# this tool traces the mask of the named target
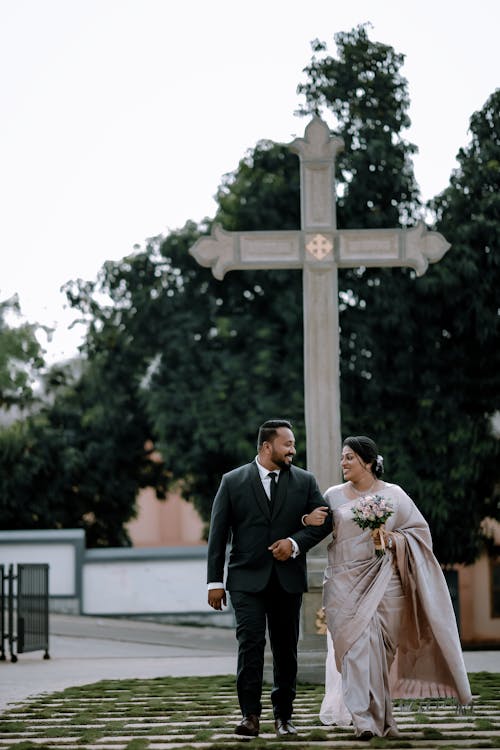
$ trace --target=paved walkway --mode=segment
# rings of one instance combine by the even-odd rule
[[[235,635],[232,629],[211,627],[173,626],[149,622],[52,614],[50,621],[49,660],[43,659],[43,651],[19,654],[17,662],[0,662],[0,712],[10,703],[21,701],[35,695],[62,690],[68,687],[96,682],[102,679],[146,678],[168,676],[201,676],[235,674],[236,666]]]
[[[45,660],[41,651],[19,655],[17,662],[0,662],[0,712],[11,703],[15,703],[43,693],[50,693],[70,687],[96,682],[103,679],[150,678],[168,676],[202,676],[236,674],[236,644],[234,630],[230,628],[175,626],[149,622],[52,614],[50,622],[49,660]],[[500,672],[500,651],[475,651],[463,654],[468,672]]]

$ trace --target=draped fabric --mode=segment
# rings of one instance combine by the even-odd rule
[[[397,732],[392,713],[392,698],[454,697],[461,705],[468,705],[472,699],[450,595],[442,570],[433,553],[431,536],[427,523],[409,496],[397,485],[385,483],[384,488],[376,493],[393,503],[394,512],[385,524],[387,531],[394,532],[394,547],[381,557],[376,557],[370,531],[360,529],[352,520],[352,508],[356,501],[347,499],[341,485],[330,488],[324,496],[333,511],[334,531],[328,550],[328,563],[324,578],[323,601],[328,629],[331,637],[326,664],[326,690],[320,714],[323,723],[345,724],[349,715],[358,734],[365,730],[381,736]]]

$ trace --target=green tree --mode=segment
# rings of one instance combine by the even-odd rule
[[[106,264],[96,285],[75,284],[67,288],[70,299],[91,321],[85,350],[94,363],[97,353],[102,358],[99,368],[108,369],[108,359],[115,356],[110,343],[117,336],[127,342],[122,351],[131,377],[138,382],[140,395],[172,483],[182,481],[184,495],[192,500],[206,520],[209,516],[211,501],[222,473],[252,456],[255,449],[256,426],[271,413],[302,420],[302,353],[294,345],[296,330],[301,324],[300,300],[295,295],[300,289],[300,278],[291,290],[280,273],[265,279],[261,274],[236,273],[229,284],[215,280],[208,269],[201,268],[187,252],[207,225],[198,226],[190,222],[181,230],[148,241],[144,250],[118,263]],[[255,150],[254,159],[275,160],[276,172],[283,161],[281,148],[264,143]],[[298,172],[296,162],[286,161],[293,164],[293,176],[298,196]],[[96,303],[103,293],[111,300],[107,307]],[[289,372],[288,364],[293,360],[297,364]],[[247,156],[243,170],[249,169]]]
[[[201,268],[187,253],[195,238],[185,234],[180,245],[180,235],[166,237],[159,250],[183,280],[182,295],[178,293],[161,302],[163,330],[160,336],[162,356],[152,380],[147,405],[158,435],[165,462],[175,476],[184,480],[185,496],[192,500],[204,518],[208,520],[212,500],[223,473],[254,456],[257,426],[271,415],[289,417],[295,426],[304,458],[301,275],[297,272],[233,272],[225,282],[216,281],[209,270]],[[297,160],[284,147],[263,141],[241,161],[236,172],[225,177],[217,195],[219,207],[215,220],[228,229],[296,229],[300,222],[299,175]]]
[[[9,317],[13,320],[20,317],[19,299],[15,296],[6,300],[0,301],[0,409],[8,409],[15,406],[23,409],[35,401],[34,386],[38,374],[44,366],[44,362],[41,347],[36,337],[37,325],[26,323],[14,326],[9,323]]]
[[[366,304],[364,320],[369,364],[358,373],[355,358],[351,392],[346,378],[343,382],[343,396],[349,406],[349,418],[343,425],[362,425],[359,431],[375,435],[386,456],[391,478],[405,487],[422,509],[431,526],[437,556],[442,563],[472,563],[483,546],[481,522],[485,516],[500,518],[495,486],[498,481],[499,440],[492,435],[491,416],[499,408],[498,353],[498,249],[499,217],[497,195],[500,155],[498,136],[498,92],[471,120],[472,143],[458,154],[459,168],[452,178],[450,187],[432,203],[437,215],[437,227],[453,245],[447,255],[420,279],[403,276],[401,285],[387,285],[387,275],[380,276],[375,298]],[[348,317],[353,325],[356,321],[350,309],[341,321],[344,329]],[[356,392],[356,378],[365,378],[365,385]],[[353,329],[354,340],[359,342],[359,330]]]
[[[500,314],[498,290],[500,286],[500,88],[490,96],[482,109],[473,114],[470,121],[470,142],[457,155],[458,167],[451,178],[450,186],[432,202],[438,228],[452,244],[451,251],[418,283],[416,302],[421,333],[417,341],[416,359],[425,363],[418,376],[418,395],[411,413],[414,423],[413,434],[418,441],[429,447],[434,460],[423,454],[415,456],[420,483],[419,492],[430,516],[446,561],[471,562],[477,555],[482,541],[480,533],[471,534],[471,529],[478,531],[483,517],[489,516],[499,519],[500,457],[500,441],[492,433],[492,415],[500,410]]]
[[[31,416],[0,431],[0,528],[8,529],[84,528],[88,546],[122,546],[131,543],[124,526],[135,514],[135,501],[139,487],[153,485],[160,494],[165,485],[163,464],[152,459],[152,446],[148,424],[137,398],[137,389],[129,384],[130,371],[121,369],[120,344],[116,344],[105,368],[98,355],[93,363],[83,363],[83,372],[74,380],[68,371],[52,373],[53,384],[49,392],[50,402]]]
[[[307,77],[298,87],[298,92],[306,100],[297,111],[302,115],[333,113],[335,121],[335,129],[344,139],[345,149],[337,158],[337,180],[339,188],[338,211],[339,226],[346,228],[383,228],[401,223],[414,223],[419,205],[419,192],[414,178],[412,157],[418,148],[403,138],[403,132],[410,126],[408,82],[399,72],[404,62],[404,55],[397,53],[391,46],[372,41],[368,35],[368,24],[363,24],[349,31],[335,34],[336,56],[329,55],[327,43],[317,40],[312,43],[313,55],[311,63],[303,70]]]

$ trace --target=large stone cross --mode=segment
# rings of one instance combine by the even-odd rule
[[[343,146],[342,139],[331,135],[325,122],[316,116],[306,127],[304,138],[297,138],[288,146],[300,158],[301,192],[301,231],[227,232],[215,224],[211,237],[201,237],[189,251],[202,266],[212,267],[212,274],[222,280],[227,271],[239,269],[262,269],[301,268],[303,273],[304,362],[305,382],[305,411],[307,466],[314,474],[322,491],[340,480],[341,431],[340,421],[339,342],[338,286],[337,269],[347,267],[412,266],[418,275],[425,273],[428,263],[440,260],[450,245],[439,233],[428,231],[423,223],[408,229],[336,230],[335,156]]]

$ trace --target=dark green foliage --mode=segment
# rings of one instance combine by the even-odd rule
[[[197,228],[190,223],[184,229],[150,241],[145,251],[113,266],[113,275],[108,274],[100,283],[114,303],[109,309],[92,312],[95,326],[89,340],[89,356],[94,362],[97,351],[103,360],[99,368],[107,372],[109,358],[115,356],[104,336],[106,331],[122,330],[131,336],[123,355],[128,358],[128,368],[138,381],[140,398],[144,404],[172,482],[181,480],[185,496],[193,500],[205,519],[209,516],[210,504],[223,472],[254,456],[257,426],[271,414],[290,417],[301,431],[303,379],[301,349],[295,346],[297,328],[301,335],[300,275],[292,287],[287,284],[287,274],[232,274],[230,284],[216,281],[208,269],[201,268],[188,253],[197,236]],[[82,310],[90,309],[90,299],[82,291],[74,300]],[[134,362],[132,348],[144,354],[142,362]],[[118,305],[123,289],[127,289],[127,304]],[[277,302],[269,306],[269,300],[274,294]]]
[[[163,466],[152,460],[147,442],[150,433],[128,380],[129,373],[119,372],[119,357],[114,360],[115,369],[96,370],[93,364],[88,364],[76,383],[59,384],[51,404],[39,410],[37,414],[0,431],[0,495],[2,506],[0,527],[6,529],[85,528],[88,546],[121,546],[130,543],[123,525],[133,516],[136,495],[141,486],[152,485],[161,488],[163,480]]]
[[[228,231],[281,230],[292,230],[300,228],[300,186],[299,163],[297,157],[293,155],[287,146],[279,145],[269,141],[262,141],[241,160],[235,172],[225,175],[216,195],[218,206],[215,221],[219,223]]]
[[[417,148],[402,138],[401,132],[410,126],[408,84],[399,71],[404,62],[404,55],[396,53],[392,47],[369,39],[366,24],[335,35],[337,57],[327,54],[327,44],[316,40],[312,45],[314,54],[311,63],[304,69],[308,79],[298,87],[298,92],[306,98],[299,110],[301,114],[321,114],[324,109],[334,114],[338,131],[345,143],[345,149],[337,159],[340,194],[337,207],[340,227],[348,228],[383,228],[397,225],[401,221],[412,220],[418,200],[418,190],[414,178],[411,157]]]
[[[14,406],[24,408],[31,405],[35,400],[33,387],[36,376],[44,366],[42,351],[35,334],[38,326],[27,323],[14,326],[9,323],[8,317],[20,316],[20,307],[16,296],[6,300],[0,301],[0,411]]]
[[[422,730],[423,737],[426,739],[439,740],[444,739],[443,735],[440,731],[435,728],[427,728],[427,727]]]
[[[175,272],[173,283],[167,274],[168,292],[159,299],[155,315],[160,356],[144,400],[160,440],[159,445],[166,464],[176,478],[183,481],[185,496],[193,500],[203,517],[208,520],[212,500],[223,473],[254,457],[258,424],[273,416],[289,418],[294,422],[304,460],[301,273],[291,271],[259,272],[235,272],[222,282],[215,280],[208,269],[200,268],[187,252],[194,239],[188,228],[172,234],[160,244],[159,251],[170,269]],[[241,162],[235,175],[226,178],[219,192],[220,209],[215,219],[227,229],[288,229],[299,225],[298,161],[282,147],[263,142]],[[251,213],[243,196],[245,192],[252,206]],[[264,207],[262,217],[258,211],[259,205]],[[284,219],[279,214],[287,206]]]
[[[211,227],[190,222],[184,228],[167,236],[149,239],[144,249],[116,263],[105,264],[96,283],[68,283],[66,290],[70,303],[82,313],[90,328],[84,348],[96,386],[96,409],[101,408],[103,419],[122,430],[132,448],[147,437],[157,436],[157,444],[169,473],[157,472],[155,482],[161,482],[160,495],[164,492],[164,482],[180,482],[185,496],[193,501],[205,519],[209,517],[211,502],[223,472],[254,456],[257,426],[271,414],[293,419],[300,437],[303,433],[303,408],[302,319],[300,274],[291,272],[267,274],[234,273],[229,284],[216,281],[208,269],[201,268],[187,252],[201,234]],[[225,177],[218,194],[220,207],[216,220],[227,228],[290,228],[299,226],[299,161],[284,148],[264,141],[240,163],[237,174]],[[114,433],[109,435],[109,445],[129,463],[131,476],[140,468],[136,459]],[[130,495],[125,490],[123,507],[130,511]],[[265,206],[263,218],[259,216],[254,205]],[[109,298],[109,305],[96,299]]]
[[[499,519],[498,496],[500,442],[492,433],[491,416],[500,409],[500,325],[498,290],[500,286],[500,137],[500,90],[471,119],[471,142],[458,153],[459,168],[452,177],[450,187],[433,202],[438,228],[453,245],[446,256],[414,284],[414,291],[406,300],[406,308],[413,321],[405,336],[412,353],[401,369],[400,382],[408,384],[405,420],[394,426],[393,437],[400,433],[401,452],[393,457],[403,482],[408,486],[431,523],[437,555],[442,562],[471,562],[481,549],[480,521],[487,515]],[[405,466],[402,461],[405,455],[412,459]]]

